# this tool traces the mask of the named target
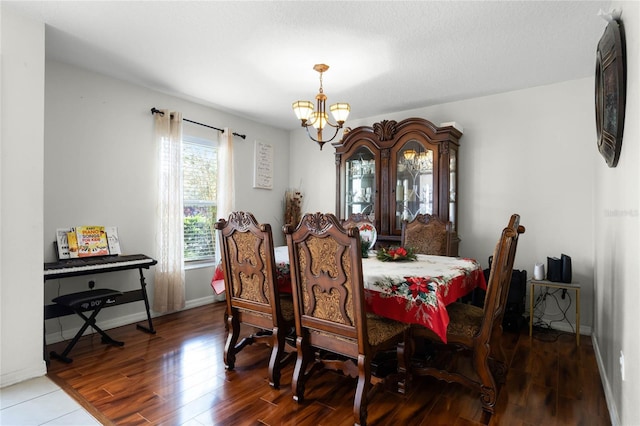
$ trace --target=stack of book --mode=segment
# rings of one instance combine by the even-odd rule
[[[60,228],[56,230],[56,241],[59,259],[112,255],[117,255],[121,254],[121,250],[118,236],[117,227],[93,226],[79,226],[68,228]]]

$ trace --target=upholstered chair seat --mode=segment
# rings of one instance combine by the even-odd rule
[[[372,314],[367,314],[368,337],[369,345],[376,346],[404,332],[410,328],[409,324],[402,323]]]
[[[450,320],[447,330],[447,335],[453,335],[460,336],[461,339],[471,339],[479,333],[484,317],[484,312],[482,308],[469,304],[456,302],[447,306],[447,310]]]

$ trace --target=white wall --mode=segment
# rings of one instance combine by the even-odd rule
[[[289,161],[288,136],[286,132],[217,111],[210,108],[130,84],[70,65],[46,61],[46,89],[44,189],[44,239],[45,261],[53,261],[56,257],[53,244],[56,228],[67,226],[97,224],[118,226],[123,253],[154,254],[155,174],[155,149],[153,137],[153,118],[150,112],[152,107],[181,111],[184,118],[221,128],[230,127],[233,131],[247,136],[246,140],[234,136],[236,192],[236,208],[253,212],[259,221],[272,223],[277,244],[283,242],[279,224],[282,220],[281,202],[289,180],[287,165]],[[86,289],[88,280],[94,280],[98,286],[127,290],[139,288],[136,270],[46,282],[45,302],[59,294]],[[254,143],[256,139],[273,144],[275,153],[274,190],[252,189]],[[214,267],[202,269],[188,269],[186,275],[187,308],[210,302],[214,299],[210,283]],[[136,302],[115,307],[102,311],[98,320],[107,328],[145,319],[143,302]],[[82,322],[75,315],[46,321],[48,342],[71,338]],[[183,133],[216,139],[219,132],[186,122]],[[153,268],[146,273],[149,293],[153,299]]]
[[[612,7],[621,10],[625,30],[627,51],[627,92],[625,125],[620,159],[616,168],[609,168],[601,157],[594,167],[593,183],[595,192],[595,200],[593,208],[595,221],[595,297],[597,301],[594,325],[594,343],[596,347],[606,393],[616,408],[613,413],[621,425],[640,425],[640,412],[638,408],[640,393],[640,342],[638,338],[638,296],[640,269],[639,239],[640,197],[639,191],[640,173],[640,132],[638,120],[640,113],[640,90],[639,86],[640,58],[638,51],[640,44],[640,5],[635,2],[615,2]],[[625,381],[621,377],[620,353],[624,353]]]
[[[546,262],[546,257],[567,254],[572,257],[574,280],[582,284],[581,330],[589,334],[592,325],[593,275],[593,225],[592,200],[593,166],[598,154],[595,144],[595,133],[592,78],[563,83],[385,115],[348,123],[353,128],[387,119],[400,120],[411,117],[423,117],[437,124],[454,121],[463,126],[464,134],[460,140],[459,167],[459,233],[461,238],[460,255],[476,258],[487,267],[487,260],[511,214],[518,212],[527,231],[520,240],[515,265],[516,269],[526,269],[530,278],[535,262]],[[292,160],[291,185],[301,182],[305,198],[304,211],[335,211],[335,173],[334,150],[329,144],[321,153],[302,130],[292,132],[291,144]],[[545,315],[545,319],[559,319],[558,310],[551,307]],[[575,324],[574,304],[566,316]],[[571,330],[570,325],[558,323],[556,327]],[[305,158],[314,158],[310,167],[306,167]],[[563,309],[570,299],[560,300]]]
[[[44,103],[44,25],[25,19],[0,5],[1,70],[0,91],[2,95],[0,114],[1,119],[0,164],[0,388],[28,378],[43,375],[46,371],[42,356],[43,311],[42,307],[42,251],[40,245],[43,228],[43,139]]]

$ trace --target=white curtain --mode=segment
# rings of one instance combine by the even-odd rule
[[[233,134],[231,129],[225,128],[219,137],[218,152],[217,200],[217,217],[227,219],[229,215],[235,208],[235,200],[233,146]],[[221,253],[218,241],[216,237],[216,259],[218,264],[221,258]]]
[[[158,263],[155,268],[153,310],[160,313],[176,311],[185,308],[185,283],[183,241],[183,201],[182,178],[182,114],[178,112],[171,112],[167,110],[161,110],[163,114],[155,112],[155,135],[158,157],[158,194],[156,220],[156,259]]]

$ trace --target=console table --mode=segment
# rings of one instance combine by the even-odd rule
[[[533,320],[534,298],[534,289],[536,285],[550,288],[554,288],[568,290],[575,290],[576,298],[576,343],[578,347],[580,343],[580,284],[576,283],[571,283],[557,282],[545,280],[538,280],[532,279],[530,281],[531,285],[530,292],[530,309],[529,332],[530,339],[532,337],[533,329]]]
[[[148,326],[137,324],[137,328],[152,334],[156,333],[151,319],[149,300],[147,295],[145,278],[142,269],[148,269],[157,263],[157,261],[143,254],[135,254],[133,255],[101,256],[69,259],[65,259],[54,262],[44,264],[44,282],[51,280],[79,276],[91,275],[126,270],[138,269],[139,275],[140,289],[123,292],[116,302],[108,306],[112,306],[144,300],[147,317]],[[75,314],[74,310],[59,304],[44,305],[44,320]]]

